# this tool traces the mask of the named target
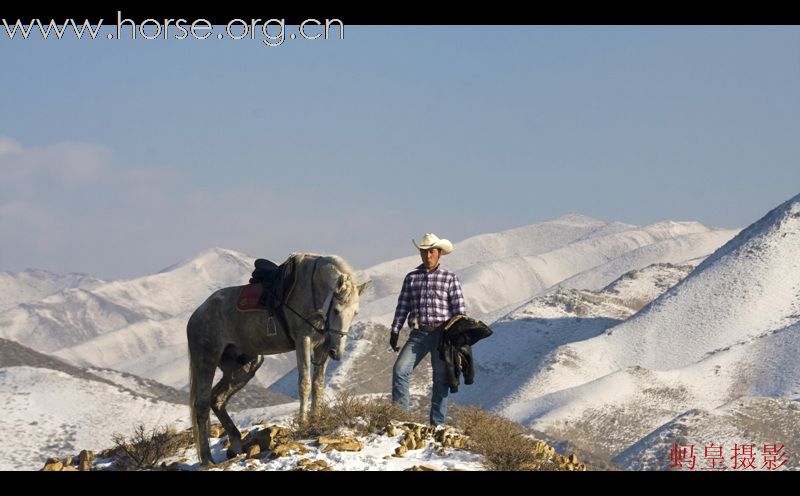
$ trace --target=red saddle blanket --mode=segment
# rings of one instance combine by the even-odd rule
[[[263,290],[263,285],[260,283],[253,283],[245,286],[241,289],[237,303],[237,310],[244,311],[260,310],[263,308],[258,306]]]

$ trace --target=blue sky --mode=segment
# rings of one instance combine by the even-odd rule
[[[800,27],[345,26],[345,40],[288,41],[278,47],[266,47],[258,41],[65,40],[0,40],[3,73],[0,82],[0,272],[35,267],[61,272],[87,272],[107,279],[148,274],[216,245],[280,261],[291,251],[337,252],[358,268],[415,252],[410,240],[429,230],[455,241],[477,234],[525,225],[576,212],[604,220],[643,224],[666,220],[695,220],[716,226],[744,227],[800,190]]]

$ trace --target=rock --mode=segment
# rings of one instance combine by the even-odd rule
[[[45,471],[61,471],[64,465],[60,459],[56,458],[48,458],[42,470]]]
[[[428,465],[416,465],[409,468],[403,470],[405,471],[437,471],[439,470],[435,467]]]
[[[65,466],[69,466],[73,464],[73,457],[74,456],[70,455],[66,457],[64,463]]]
[[[84,450],[82,450],[79,454],[79,464],[81,464],[85,462],[89,462],[90,463],[95,460],[95,457],[92,451]]]
[[[398,456],[403,456],[408,450],[406,446],[404,445],[399,445],[395,450],[395,455]]]
[[[225,435],[226,434],[225,430],[222,426],[221,424],[212,424],[209,428],[209,436],[215,438],[219,438]]]
[[[325,460],[319,460],[313,461],[309,459],[305,458],[297,461],[297,467],[292,470],[299,471],[332,471],[332,469]]]
[[[438,449],[437,454],[440,456],[447,456],[447,452],[446,451],[443,447]]]
[[[382,458],[385,460],[390,460],[394,457],[391,455],[387,455]]]
[[[66,466],[64,466],[61,471],[78,471],[78,468],[74,466],[68,465]]]
[[[92,467],[92,463],[95,459],[94,453],[88,450],[82,450],[78,455],[78,470],[82,472],[87,472],[91,471]]]
[[[317,460],[307,466],[307,470],[312,471],[331,471],[331,468],[325,460]]]
[[[282,457],[288,455],[292,451],[296,451],[302,455],[308,453],[308,450],[304,444],[296,442],[290,442],[283,444],[277,445],[272,451],[272,458]]]
[[[361,451],[363,448],[363,444],[355,439],[351,439],[340,443],[335,447],[339,451]]]
[[[386,432],[387,436],[392,437],[396,436],[397,434],[395,427],[391,424],[389,424],[386,428]]]
[[[319,445],[323,444],[322,440],[328,441],[322,452],[326,453],[332,450],[343,451],[361,451],[363,447],[362,443],[355,439],[351,438],[327,438],[319,437]]]
[[[544,442],[539,440],[533,442],[533,447],[532,451],[538,459],[546,460],[552,457],[555,453],[555,449]]]
[[[260,457],[261,451],[260,446],[257,444],[253,444],[247,449],[246,456],[247,459],[251,459],[255,458]]]
[[[290,442],[291,435],[290,430],[274,425],[266,429],[262,429],[254,432],[244,445],[245,449],[246,448],[253,444],[258,444],[262,452],[269,450],[273,450],[277,445]]]
[[[579,463],[576,454],[574,454],[574,453],[570,455],[569,459],[568,459],[570,464],[576,465]]]
[[[414,432],[409,432],[406,437],[401,443],[402,445],[406,446],[408,450],[414,450],[423,448],[425,445],[425,441],[421,438]]]

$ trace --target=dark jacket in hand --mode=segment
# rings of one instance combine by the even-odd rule
[[[438,349],[441,357],[446,363],[447,379],[450,392],[458,392],[459,378],[463,373],[464,383],[468,385],[474,383],[474,367],[471,346],[478,341],[491,335],[492,331],[487,325],[482,322],[463,315],[456,315],[445,325],[440,344]]]

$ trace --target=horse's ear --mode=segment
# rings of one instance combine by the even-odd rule
[[[361,295],[371,284],[371,280],[369,280],[364,283],[358,286],[358,294]]]

